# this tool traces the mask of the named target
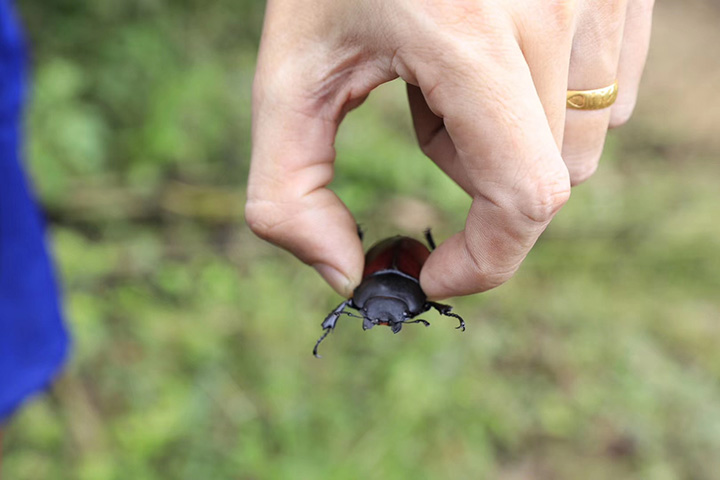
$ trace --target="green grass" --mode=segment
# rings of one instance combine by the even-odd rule
[[[575,192],[514,279],[494,291],[452,301],[469,324],[461,335],[450,320],[429,316],[431,328],[408,328],[395,337],[384,328],[363,332],[356,320],[346,319],[324,344],[322,361],[310,355],[325,314],[341,300],[310,268],[250,235],[232,201],[241,202],[249,152],[249,92],[260,2],[220,2],[207,10],[198,3],[130,2],[127,7],[103,7],[88,0],[72,8],[65,1],[24,7],[36,44],[36,91],[30,119],[29,159],[40,194],[50,213],[54,246],[66,293],[66,308],[75,339],[72,362],[53,392],[26,407],[7,431],[4,473],[8,479],[355,479],[360,478],[713,479],[720,468],[720,337],[718,188],[718,167],[699,155],[683,156],[640,127],[611,138],[599,173]],[[365,227],[369,242],[397,232],[418,235],[430,223],[441,240],[462,227],[469,202],[415,147],[401,84],[383,87],[342,126],[335,188]],[[200,189],[204,207],[196,210],[189,205],[187,182]]]

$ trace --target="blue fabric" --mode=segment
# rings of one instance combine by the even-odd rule
[[[34,202],[20,164],[22,110],[25,94],[25,48],[22,34],[10,0],[0,0],[0,425],[30,396],[43,390],[58,371],[64,360],[68,346],[68,338],[61,319],[58,294],[44,240],[44,227],[42,218]]]

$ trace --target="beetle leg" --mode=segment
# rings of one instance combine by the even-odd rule
[[[323,329],[334,329],[337,321],[340,315],[344,313],[344,309],[350,304],[350,300],[346,300],[336,307],[324,320],[321,325]]]
[[[327,329],[318,340],[313,350],[313,355],[317,358],[323,358],[317,353],[319,345],[327,336],[330,332],[332,330],[328,329]]]
[[[427,228],[424,232],[425,236],[431,251],[436,249],[436,245],[431,232],[431,228]]]
[[[416,319],[418,320],[410,321],[406,321],[403,323],[407,324],[422,323],[426,327],[430,326],[430,323],[427,321],[423,319]]]
[[[319,345],[335,327],[338,319],[341,314],[345,313],[344,310],[347,306],[351,305],[351,300],[344,301],[330,313],[322,323],[321,325],[324,330],[323,334],[316,343],[316,344],[313,350],[313,355],[318,358],[321,358],[317,352]]]
[[[430,307],[434,308],[442,315],[453,317],[458,319],[460,323],[456,329],[460,329],[465,332],[465,323],[462,317],[452,312],[451,314],[452,306],[433,302],[426,302]]]
[[[371,318],[366,317],[362,317],[363,319],[363,324],[362,326],[363,330],[367,330],[372,328],[377,324],[370,319]]]

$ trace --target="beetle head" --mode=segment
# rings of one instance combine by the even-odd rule
[[[371,298],[367,301],[363,310],[364,321],[363,324],[363,329],[367,330],[375,325],[382,324],[386,324],[391,327],[394,333],[400,331],[403,322],[405,321],[408,308],[406,303],[396,298],[380,296]]]

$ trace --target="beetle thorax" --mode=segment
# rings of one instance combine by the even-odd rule
[[[377,296],[368,300],[363,311],[365,317],[370,320],[375,324],[387,323],[390,324],[401,323],[406,319],[408,308],[405,302],[396,298],[381,296]]]
[[[396,300],[402,304],[403,312],[407,311],[413,316],[423,311],[426,300],[425,296],[421,289],[418,281],[396,272],[382,272],[366,278],[356,289],[353,296],[353,303],[357,308],[367,312],[371,300],[378,299]],[[380,306],[386,303],[381,300],[375,308],[382,312]],[[397,311],[398,307],[389,307],[388,313]]]

